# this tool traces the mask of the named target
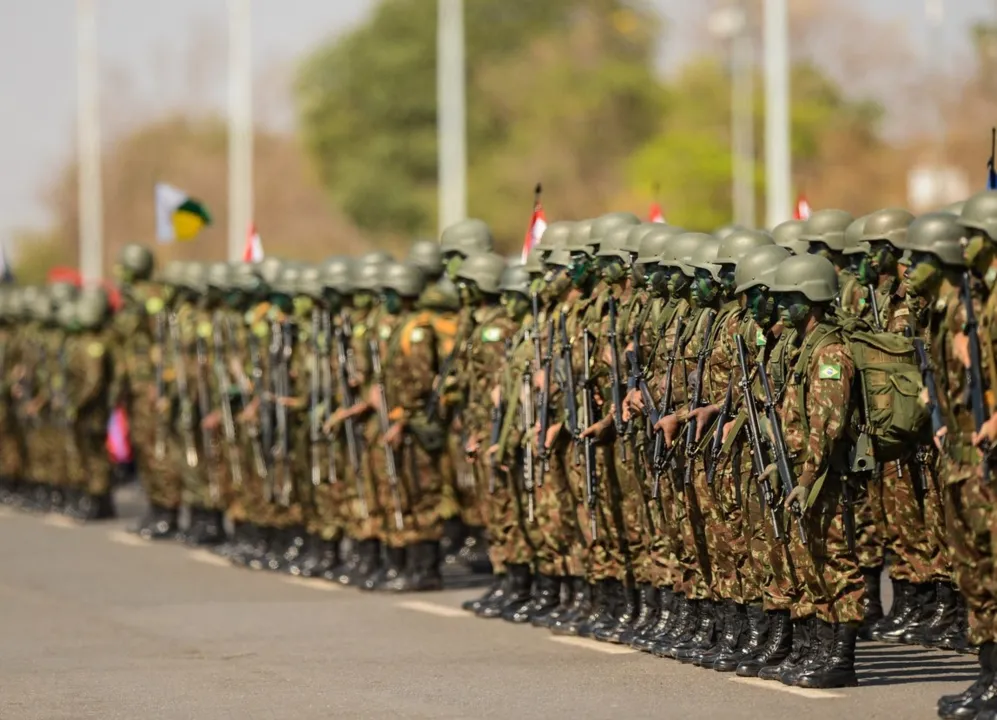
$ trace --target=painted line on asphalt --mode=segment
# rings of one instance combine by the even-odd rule
[[[122,545],[134,547],[148,547],[151,545],[150,541],[145,540],[137,535],[120,530],[108,531],[107,536],[110,541]]]
[[[565,645],[577,647],[613,655],[632,654],[638,652],[635,649],[624,646],[601,642],[584,638],[551,636],[549,640]]]
[[[411,600],[396,603],[397,606],[406,609],[442,617],[455,618],[464,618],[471,617],[470,614],[460,609],[446,606],[424,601]]]
[[[756,678],[748,678],[734,677],[729,679],[737,683],[765,689],[772,690],[810,699],[833,699],[845,697],[843,693],[832,692],[824,690],[804,688],[783,685],[781,682],[764,680]]]
[[[329,592],[339,591],[342,588],[337,584],[320,579],[305,578],[292,576],[281,575],[280,579],[286,584],[294,585],[307,588]]]
[[[74,520],[65,516],[49,514],[44,517],[42,521],[45,525],[62,529],[77,529],[81,527],[81,524]]]

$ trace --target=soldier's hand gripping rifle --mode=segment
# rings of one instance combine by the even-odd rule
[[[547,436],[550,425],[550,395],[551,377],[553,369],[553,346],[554,342],[553,321],[549,320],[547,326],[547,343],[546,352],[537,368],[543,373],[542,389],[540,394],[539,409],[540,414],[537,446],[540,462],[537,484],[541,488],[544,482],[545,474],[550,468],[549,462],[550,452],[547,446]],[[534,338],[535,351],[538,351],[540,340],[538,331]],[[531,431],[533,424],[527,428],[527,432]]]
[[[583,441],[583,447],[586,482],[586,499],[590,517],[592,536],[596,535],[596,511],[598,502],[597,465],[594,440],[591,436],[586,436]],[[591,373],[591,335],[588,329],[583,329],[583,356],[584,360],[582,384],[584,427],[587,427],[593,423],[595,415],[594,385]]]
[[[773,452],[784,495],[788,497],[796,485],[789,462],[782,427],[770,381],[765,368],[764,360],[760,360],[757,364],[757,371],[765,398],[764,407],[771,435]],[[804,545],[808,542],[802,517],[804,509],[795,503],[791,509],[796,519],[801,541]],[[851,537],[854,537],[854,527],[851,527]],[[854,540],[849,544],[854,545]]]
[[[175,314],[169,314],[169,326],[172,349],[172,356],[179,399],[180,411],[179,423],[185,450],[185,456],[188,467],[196,469],[199,461],[194,433],[194,422],[193,403],[190,396],[186,364],[186,359],[183,355],[182,341],[180,336],[179,323]]]
[[[674,369],[680,347],[684,321],[684,316],[679,316],[676,320],[675,331],[672,345],[669,351],[665,380],[665,386],[658,413],[658,419],[673,413],[673,405]],[[666,459],[664,433],[656,429],[652,454],[652,467],[653,475],[652,498],[657,499],[660,493],[660,481],[666,465]],[[653,405],[649,403],[651,393],[647,393],[644,397],[645,404],[650,412]],[[653,422],[656,426],[657,419]]]
[[[625,463],[627,459],[626,438],[626,431],[623,419],[623,406],[622,379],[619,358],[617,327],[617,309],[615,296],[610,295],[608,301],[609,327],[607,337],[610,346],[611,356],[610,378],[611,388],[611,398],[614,408],[613,419],[622,459]]]
[[[311,327],[311,339],[309,373],[309,430],[310,476],[313,487],[319,487],[322,482],[321,451],[320,447],[321,437],[321,423],[319,413],[322,402],[321,392],[322,388],[320,354],[321,310],[315,306],[312,310]]]
[[[913,344],[918,360],[922,380],[928,393],[930,417],[933,437],[939,437],[946,428],[942,414],[934,371],[930,363],[923,339],[913,338]]]
[[[375,386],[378,394],[378,416],[382,439],[390,490],[394,507],[394,516],[396,527],[399,531],[404,529],[404,522],[396,460],[393,447],[385,438],[391,426],[388,410],[386,389],[384,381],[379,342],[376,338],[370,338],[369,347]]]
[[[725,398],[718,415],[712,443],[710,449],[710,461],[706,473],[707,484],[712,486],[723,445],[723,431],[724,427],[730,419],[732,410],[732,394],[734,382],[732,374],[726,392]]]
[[[240,489],[243,484],[242,468],[239,449],[237,441],[234,418],[229,390],[231,386],[231,382],[225,362],[225,345],[222,335],[222,327],[221,322],[217,317],[212,324],[212,338],[214,358],[214,370],[220,398],[223,432],[225,437],[228,462],[232,476],[233,486]]]
[[[155,388],[157,405],[155,439],[154,444],[154,457],[160,461],[165,460],[170,411],[162,411],[161,406],[167,398],[167,391],[165,377],[165,355],[167,339],[166,334],[166,310],[161,310],[155,314],[154,325],[154,338],[158,350],[158,354],[155,365]]]
[[[356,403],[353,387],[356,376],[355,363],[352,350],[347,347],[348,338],[352,338],[352,327],[348,317],[345,313],[341,315],[341,321],[335,331],[335,338],[337,358],[337,382],[339,389],[339,403],[341,408],[352,409]],[[344,430],[347,446],[347,453],[353,472],[362,517],[367,518],[368,514],[361,457],[360,440],[356,423],[351,416],[344,421]]]
[[[711,351],[710,340],[716,313],[708,309],[702,342],[697,355],[697,364],[688,409],[692,411],[700,407],[702,399],[702,392],[706,361]],[[687,423],[685,442],[685,448],[686,460],[684,472],[684,486],[691,486],[695,452],[697,423],[691,418]]]
[[[763,447],[763,439],[755,396],[751,389],[750,370],[743,336],[736,334],[735,339],[738,363],[741,374],[740,386],[743,394],[752,459],[752,469],[758,485],[760,496],[771,516],[774,537],[778,541],[782,541],[782,532],[777,513],[778,502],[773,491],[770,479],[763,473],[768,465]]]
[[[970,274],[967,270],[962,277],[962,287],[963,303],[966,315],[964,331],[968,339],[969,367],[967,371],[968,379],[968,388],[975,429],[978,433],[984,423],[989,419],[990,413],[985,394],[985,388],[982,375],[982,359],[977,320],[972,295]],[[989,459],[991,448],[989,441],[984,439],[977,444],[982,452],[981,472],[984,482],[988,482],[990,473]]]
[[[204,421],[211,413],[211,405],[209,393],[207,360],[207,340],[198,332],[195,342],[196,362],[196,386],[198,406],[199,422],[203,450],[207,464],[206,471],[208,478],[209,495],[214,503],[220,499],[220,490],[215,466],[216,458],[213,431],[204,425]]]

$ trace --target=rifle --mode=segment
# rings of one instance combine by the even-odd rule
[[[915,338],[912,343],[918,358],[920,372],[929,397],[929,407],[933,436],[937,436],[946,427],[940,408],[938,391],[933,369],[930,364],[923,339]]]
[[[490,412],[491,426],[489,447],[496,445],[499,441],[501,434],[503,420],[505,413],[505,403],[500,397],[498,405],[494,405]],[[489,484],[488,491],[490,495],[494,494],[498,473],[494,456],[489,456]]]
[[[253,395],[261,397],[263,392],[261,383],[262,377],[262,369],[259,365],[259,355],[254,336],[250,332],[249,339],[249,345],[252,369],[253,383],[249,381],[240,362],[231,363],[237,369],[236,380],[240,395],[240,404],[243,409],[251,404]],[[267,477],[267,469],[264,445],[261,439],[260,420],[247,424],[246,432],[249,438],[256,472],[258,477],[265,482]],[[234,335],[230,321],[226,317],[226,327],[231,347],[231,340]]]
[[[356,403],[353,391],[353,382],[356,375],[355,360],[352,350],[347,348],[347,337],[352,337],[352,327],[348,317],[344,312],[341,316],[341,321],[335,332],[335,337],[337,356],[337,375],[341,407],[352,408]],[[360,439],[354,419],[350,417],[345,420],[344,425],[348,455],[353,471],[362,518],[367,518],[368,514],[363,477],[363,469],[361,461]]]
[[[690,411],[697,409],[701,403],[703,383],[703,375],[705,371],[705,365],[711,349],[709,343],[716,314],[713,310],[708,309],[702,343],[697,356],[697,363],[690,401],[688,407]],[[697,423],[690,421],[687,424],[685,443],[686,462],[684,472],[684,487],[690,487],[692,480],[692,474],[694,462],[695,442]]]
[[[310,474],[313,487],[318,487],[322,484],[321,452],[319,444],[321,437],[319,410],[321,403],[321,386],[322,386],[320,361],[319,334],[321,330],[321,310],[315,306],[312,310],[311,329],[311,358],[309,378],[309,402],[310,416],[309,430]]]
[[[597,480],[597,472],[594,441],[591,436],[586,436],[583,441],[586,483],[586,498],[589,511],[592,536],[596,534]],[[583,352],[584,362],[582,383],[584,423],[585,427],[591,425],[595,416],[593,383],[591,375],[591,346],[590,333],[587,329],[583,329]]]
[[[757,364],[757,371],[765,397],[764,406],[769,425],[772,438],[772,446],[778,473],[780,477],[784,495],[788,496],[795,487],[792,470],[789,464],[784,437],[770,381],[767,374],[764,361],[760,359]],[[802,520],[803,509],[795,502],[791,509],[796,518],[801,540],[805,546],[808,542]],[[850,533],[850,546],[854,548],[854,517],[850,529],[846,527],[846,533]],[[848,513],[846,513],[846,526],[847,521]]]
[[[155,315],[155,341],[159,349],[159,353],[155,367],[155,381],[157,404],[166,398],[167,394],[165,376],[166,322],[165,311],[161,310]],[[166,446],[168,413],[157,412],[154,448],[154,457],[161,461],[166,457]]]
[[[545,473],[550,469],[549,462],[549,450],[546,444],[546,438],[548,433],[550,417],[549,412],[551,375],[553,364],[553,346],[554,342],[553,323],[552,318],[548,323],[548,333],[546,354],[543,356],[542,363],[539,367],[543,372],[543,383],[540,398],[540,415],[538,435],[538,452],[540,460],[540,469],[537,484],[539,488],[543,486]],[[538,351],[540,342],[539,333],[536,333],[534,344],[535,351]]]
[[[658,412],[658,419],[672,413],[673,378],[675,362],[677,358],[684,321],[684,317],[680,316],[676,319],[675,332],[672,345],[669,352],[665,381],[665,387]],[[652,490],[652,498],[657,499],[660,493],[660,481],[665,465],[665,445],[663,432],[656,430],[652,455],[653,485]],[[649,391],[644,397],[645,403],[650,411],[654,406],[649,404],[650,396]],[[658,424],[656,419],[653,424]]]
[[[573,439],[576,458],[576,465],[580,460],[580,439],[581,427],[579,419],[579,411],[577,403],[576,386],[573,371],[571,351],[571,344],[567,332],[566,317],[563,313],[560,317],[559,329],[561,336],[561,348],[562,364],[564,369],[565,383],[564,393],[568,426]]]
[[[966,318],[964,331],[968,339],[970,364],[968,370],[968,388],[975,428],[977,432],[990,417],[990,410],[987,405],[982,374],[982,360],[980,342],[978,332],[978,323],[975,313],[971,291],[970,273],[966,271],[962,277],[963,304],[965,308]],[[982,454],[981,470],[984,482],[989,481],[989,456],[991,449],[989,441],[983,440],[978,444]]]
[[[723,428],[730,419],[732,407],[732,393],[734,382],[732,374],[731,376],[726,393],[724,402],[721,407],[718,417],[713,440],[710,450],[710,462],[706,472],[706,476],[707,484],[712,486],[716,470],[723,444]]]
[[[749,439],[752,455],[752,464],[759,489],[760,497],[769,510],[772,522],[774,536],[777,541],[782,541],[782,534],[777,514],[777,502],[769,478],[763,474],[767,464],[762,444],[762,436],[755,396],[752,391],[749,379],[749,369],[745,342],[742,335],[736,334],[735,339],[738,359],[738,363],[742,376],[740,384],[744,398],[745,409],[747,414]]]
[[[386,462],[390,490],[394,506],[394,515],[396,527],[399,531],[404,529],[403,511],[399,489],[399,481],[394,450],[384,437],[391,427],[387,406],[387,398],[380,352],[379,341],[375,338],[370,338],[369,343],[375,386],[379,395],[378,410],[378,416]]]
[[[331,359],[332,321],[330,314],[322,311],[320,324],[321,333],[318,346],[318,359],[322,390],[322,405],[325,413],[320,424],[320,431],[332,409],[334,404],[334,393],[332,379]],[[338,484],[338,475],[336,465],[336,448],[334,438],[331,434],[327,440],[328,464],[328,477],[330,484]]]
[[[262,361],[262,354],[259,340],[255,334],[250,332],[248,336],[252,377],[253,393],[260,400],[260,404],[257,437],[256,445],[262,445],[260,457],[256,458],[257,471],[264,480],[263,491],[265,501],[269,503],[274,500],[275,494],[272,460],[265,454],[273,449],[273,403],[272,398],[266,386]]]
[[[282,400],[289,397],[289,365],[291,350],[291,330],[288,322],[274,319],[271,321],[270,370],[270,387],[273,398],[273,406],[275,422],[275,437],[271,452],[273,477],[270,483],[276,493],[279,504],[285,507],[289,505],[292,488],[288,464],[289,444],[289,432],[287,407]]]
[[[611,386],[611,399],[614,406],[614,424],[620,446],[621,458],[625,463],[627,459],[625,436],[626,432],[622,412],[623,399],[618,347],[617,342],[617,316],[616,299],[611,293],[608,300],[609,327],[607,337],[610,346],[611,354],[610,380]]]
[[[237,441],[233,413],[229,391],[231,380],[225,367],[224,346],[221,327],[217,319],[213,322],[212,335],[214,358],[214,368],[219,391],[222,412],[223,428],[226,444],[226,449],[234,487],[239,489],[243,483],[242,470]]]
[[[202,444],[207,462],[207,468],[209,492],[212,501],[217,501],[220,497],[220,491],[215,470],[216,457],[213,442],[212,431],[204,426],[203,422],[211,412],[210,399],[208,395],[207,364],[207,341],[198,333],[195,343],[196,359],[196,388],[198,399],[198,410]]]
[[[455,341],[453,348],[444,360],[439,372],[435,379],[426,405],[427,409],[427,419],[431,423],[439,419],[439,406],[441,397],[447,380],[452,372],[457,356],[466,350],[466,339],[463,339],[459,342]]]
[[[521,420],[527,440],[524,444],[523,454],[524,488],[528,496],[528,522],[534,522],[535,506],[535,500],[533,443],[529,440],[529,433],[535,422],[535,409],[533,405],[533,392],[528,363],[524,368],[521,381]]]
[[[185,362],[185,358],[180,356],[181,341],[178,320],[175,314],[170,314],[168,322],[172,344],[172,351],[178,393],[180,401],[180,427],[184,442],[186,461],[189,468],[195,468],[199,465],[194,432],[193,406],[190,396]]]

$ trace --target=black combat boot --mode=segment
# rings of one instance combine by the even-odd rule
[[[383,590],[405,572],[407,560],[407,554],[406,547],[387,547],[385,551],[385,563],[379,571],[368,578],[360,587],[366,591]]]
[[[476,616],[485,619],[492,619],[502,617],[506,608],[510,606],[519,606],[528,601],[531,582],[529,565],[509,564],[506,567],[506,581],[503,594],[493,599],[490,603],[484,604],[474,612]]]
[[[809,641],[808,646],[800,663],[794,668],[784,673],[779,679],[784,685],[795,686],[802,675],[820,666],[825,660],[832,648],[834,641],[834,626],[821,620],[813,615],[808,621],[808,635]]]
[[[860,631],[860,637],[864,640],[872,640],[874,627],[884,618],[882,602],[881,589],[882,566],[872,568],[862,568],[865,590],[862,602],[863,606],[864,616]]]
[[[421,541],[405,547],[406,563],[405,571],[392,580],[386,582],[378,589],[390,592],[416,592],[433,591],[442,589],[442,577],[440,573],[440,550],[438,541]]]
[[[696,631],[699,621],[700,607],[705,601],[687,599],[684,595],[676,594],[677,611],[673,611],[674,615],[674,620],[664,635],[656,640],[650,647],[650,652],[659,657],[673,657],[673,653],[676,646],[687,642],[692,638]]]
[[[758,670],[757,677],[764,680],[781,680],[782,675],[795,671],[807,656],[810,650],[810,619],[792,620],[791,635],[791,648],[781,662],[775,665],[767,664]]]
[[[269,547],[272,529],[252,523],[245,523],[244,533],[246,541],[230,555],[229,559],[234,565],[242,567],[249,566],[254,560],[259,564]]]
[[[533,623],[534,619],[547,617],[560,605],[561,589],[561,578],[539,573],[534,575],[533,590],[530,601],[525,608],[525,612],[518,614],[510,619],[515,623]]]
[[[790,614],[788,610],[765,611],[767,630],[767,639],[762,647],[749,658],[741,662],[736,669],[736,674],[741,677],[757,677],[764,668],[775,668],[783,662],[793,649],[793,626],[790,620]]]
[[[979,674],[972,684],[961,693],[942,696],[937,702],[938,714],[941,718],[967,717],[972,718],[980,708],[980,699],[994,686],[995,680],[994,651],[995,645],[991,642],[981,645],[979,655]],[[966,714],[970,711],[975,714]]]
[[[79,505],[79,518],[85,522],[114,519],[116,516],[116,511],[110,491],[99,494],[85,493]]]
[[[443,559],[443,572],[447,575],[456,575],[467,574],[469,570],[465,563],[459,558],[459,553],[467,536],[467,528],[460,516],[456,516],[442,520],[442,538],[440,542]]]
[[[598,641],[620,644],[625,633],[631,630],[637,619],[640,609],[637,589],[621,584],[619,602],[613,613],[614,621],[594,631],[593,636]]]
[[[177,510],[151,504],[146,514],[139,522],[133,531],[145,540],[171,540],[176,538],[179,531]]]
[[[821,622],[818,631],[818,635],[831,637],[829,645],[825,643],[826,650],[818,664],[797,677],[795,684],[799,687],[821,689],[851,687],[858,685],[855,669],[855,650],[859,623],[840,623],[832,625]]]
[[[369,579],[377,574],[381,567],[381,542],[375,538],[371,538],[358,541],[356,546],[358,559],[351,572],[335,577],[336,581],[343,585],[350,586],[361,586]]]
[[[463,563],[472,574],[492,574],[492,568],[488,551],[485,528],[475,526],[469,528],[462,547],[458,551],[459,562]]]
[[[360,552],[359,554],[360,541],[353,538],[347,538],[345,553],[337,554],[340,560],[338,564],[322,573],[322,578],[331,582],[339,582],[341,578],[348,577],[351,573],[355,572],[356,568],[360,561]]]
[[[505,604],[500,608],[498,616],[506,621],[521,624],[529,621],[528,613],[533,599],[532,594],[533,578],[530,565],[526,564],[509,564],[506,569],[510,579],[509,586],[509,595]],[[495,616],[483,614],[479,615],[486,618]]]
[[[916,586],[917,590],[917,600],[918,608],[907,625],[901,641],[905,645],[924,645],[926,630],[935,613],[937,600],[934,583],[924,583]]]
[[[592,638],[597,630],[602,627],[614,622],[619,607],[622,603],[622,583],[614,579],[601,580],[602,589],[601,604],[593,604],[592,613],[578,626],[578,637]]]
[[[632,647],[633,642],[657,622],[660,610],[658,589],[649,583],[638,585],[638,612],[633,622],[621,636],[618,642]]]
[[[697,627],[695,633],[687,642],[678,644],[674,649],[673,657],[684,664],[690,664],[714,645],[718,628],[723,622],[723,603],[711,600],[705,600],[701,603]]]
[[[923,644],[929,647],[939,647],[944,638],[958,618],[958,593],[950,583],[937,581],[935,585],[935,600],[934,611],[924,628],[923,635]]]
[[[503,602],[507,591],[507,574],[504,572],[494,574],[492,578],[492,582],[484,593],[480,596],[464,601],[461,606],[463,610],[474,613],[483,605],[497,601]]]
[[[965,654],[976,651],[968,639],[968,610],[964,596],[960,592],[956,599],[956,619],[939,642],[938,648],[951,650],[961,654]]]
[[[647,626],[630,644],[634,649],[649,653],[654,644],[664,638],[678,617],[678,609],[680,605],[679,596],[670,588],[664,587],[658,589],[658,606],[657,615],[653,623]]]
[[[903,643],[905,634],[917,624],[923,617],[925,605],[930,602],[933,592],[932,584],[908,584],[909,590],[905,612],[901,615],[896,616],[898,620],[887,628],[875,634],[875,640],[886,643]]]
[[[265,569],[270,570],[278,568],[282,560],[283,554],[287,547],[290,541],[290,530],[287,528],[272,528],[266,538],[266,550],[260,557],[252,559],[248,565],[253,569]]]
[[[303,533],[301,536],[301,546],[295,549],[288,561],[287,568],[287,572],[292,575],[299,576],[303,575],[304,568],[312,566],[317,560],[316,556],[319,551],[321,539],[310,533]]]
[[[592,587],[582,577],[578,576],[569,576],[568,581],[568,593],[563,597],[562,602],[546,620],[540,622],[540,626],[553,630],[561,624],[570,622],[581,616],[587,615],[590,609]]]
[[[245,542],[245,532],[244,523],[239,522],[234,524],[232,535],[223,542],[210,548],[211,552],[225,558],[229,558],[241,548]]]
[[[582,596],[582,600],[571,609],[562,617],[551,625],[551,631],[555,634],[559,635],[578,636],[579,628],[593,617],[602,613],[604,608],[605,602],[606,587],[604,581],[596,581],[592,583],[586,583],[587,592]]]
[[[548,614],[536,613],[531,617],[531,624],[535,627],[541,627],[548,628],[568,611],[574,602],[576,593],[585,589],[585,584],[583,579],[571,576],[556,578],[559,582],[559,586],[555,595],[557,603]]]
[[[323,578],[340,564],[340,550],[341,542],[339,538],[325,540],[318,540],[313,564],[305,565],[302,569],[302,577],[308,577]]]
[[[893,585],[893,601],[889,613],[881,620],[874,625],[871,632],[871,638],[880,642],[883,633],[894,631],[896,627],[906,623],[914,609],[913,605],[915,592],[914,586],[906,580],[894,580]]]
[[[760,605],[747,606],[739,603],[734,603],[725,623],[723,636],[715,653],[710,657],[705,656],[700,659],[699,665],[723,672],[732,672],[742,660],[752,656],[744,651],[752,643],[752,621],[764,623],[764,614],[761,610]],[[749,613],[753,608],[757,608],[757,617]],[[754,649],[760,648],[760,643]]]

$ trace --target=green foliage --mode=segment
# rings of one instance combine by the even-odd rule
[[[53,231],[24,230],[15,233],[14,242],[16,249],[16,259],[13,263],[12,273],[20,285],[43,284],[46,280],[49,271],[54,267],[75,265],[71,259],[75,254],[75,249],[68,246],[60,233]]]

